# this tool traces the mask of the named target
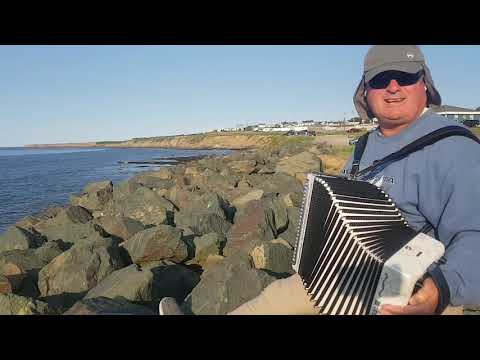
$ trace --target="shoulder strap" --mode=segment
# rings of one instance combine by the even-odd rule
[[[350,178],[355,178],[359,168],[360,161],[362,157],[367,144],[368,138],[370,132],[367,132],[367,133],[361,136],[358,140],[355,146],[352,165],[350,173]]]
[[[406,157],[412,153],[422,149],[427,146],[433,144],[438,141],[451,136],[462,136],[470,138],[480,144],[480,139],[469,130],[463,127],[452,125],[454,126],[449,126],[438,129],[416,140],[396,152],[391,154],[380,160],[375,161],[374,164],[356,173],[356,177],[373,170],[373,169],[377,167],[397,161]]]

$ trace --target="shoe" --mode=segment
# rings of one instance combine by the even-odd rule
[[[184,315],[184,314],[181,310],[175,299],[171,297],[165,297],[163,298],[162,298],[159,304],[159,315]]]

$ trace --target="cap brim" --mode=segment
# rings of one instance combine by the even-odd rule
[[[376,68],[372,69],[365,74],[365,81],[367,82],[377,75],[383,72],[388,71],[392,71],[392,70],[405,72],[410,73],[416,73],[422,70],[422,65],[418,62],[398,62],[394,63],[385,64]]]

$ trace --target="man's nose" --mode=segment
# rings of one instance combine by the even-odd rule
[[[388,91],[392,93],[394,93],[400,90],[400,86],[396,80],[394,79],[392,79],[386,89]]]

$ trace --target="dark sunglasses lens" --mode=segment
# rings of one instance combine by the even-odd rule
[[[379,74],[369,81],[369,86],[374,89],[382,89],[386,88],[390,84],[391,80],[396,80],[400,86],[409,86],[417,83],[421,76],[423,72],[420,72],[413,74],[402,72],[392,71],[392,72],[388,71]]]

